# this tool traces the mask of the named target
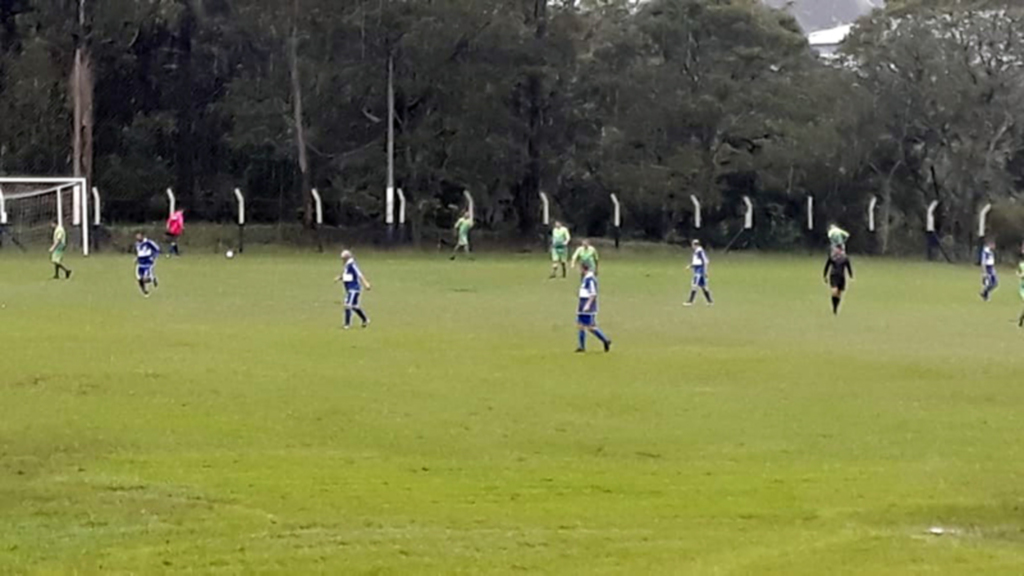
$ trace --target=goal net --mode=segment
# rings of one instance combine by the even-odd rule
[[[51,222],[55,222],[64,227],[68,235],[69,249],[80,246],[85,254],[89,254],[89,226],[82,223],[88,223],[88,202],[84,179],[68,178],[12,178],[0,177],[0,240],[5,248],[9,244],[33,251],[49,248],[52,240]]]

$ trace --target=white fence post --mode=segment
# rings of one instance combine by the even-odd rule
[[[744,216],[744,229],[749,230],[753,228],[753,216],[754,218],[753,210],[753,206],[749,196],[744,195],[742,198],[746,208],[746,212]]]
[[[470,219],[475,221],[475,205],[474,200],[472,194],[468,190],[464,190],[464,196],[467,202],[467,210],[469,214]]]
[[[542,206],[542,223],[546,226],[550,225],[550,207],[548,195],[544,192],[539,192],[539,196],[541,200]]]
[[[690,195],[691,202],[694,208],[694,225],[695,229],[700,229],[702,226],[702,213],[701,204],[698,198],[694,195]]]
[[[82,215],[82,199],[85,191],[81,185],[75,184],[72,188],[72,200],[73,204],[72,209],[72,226],[80,226],[83,220]]]
[[[234,193],[237,203],[238,210],[237,223],[240,226],[244,226],[246,222],[245,200],[243,194],[239,188],[235,188]]]
[[[875,232],[876,228],[875,217],[875,213],[877,205],[878,200],[876,196],[872,195],[870,198],[868,206],[868,230],[871,232]]]
[[[0,225],[6,225],[8,222],[8,216],[6,210],[5,200],[3,191],[1,186],[0,189]]]
[[[101,226],[101,198],[97,187],[92,187],[91,193],[93,204],[93,212],[94,216],[93,221],[94,226]]]
[[[389,226],[395,224],[395,198],[396,190],[394,187],[388,186],[386,189],[385,223]]]
[[[987,227],[987,219],[988,215],[992,208],[992,203],[987,203],[981,210],[979,214],[978,237],[984,239],[986,235]]]
[[[620,244],[621,232],[621,204],[616,194],[612,193],[610,197],[614,207],[613,212],[613,224],[615,228],[614,241],[615,239],[615,246],[618,250]]]
[[[404,194],[404,190],[398,187],[396,190],[399,200],[399,215],[398,219],[401,226],[404,226],[406,222],[406,209],[407,203],[406,198]]]
[[[926,218],[926,231],[930,233],[935,233],[935,211],[939,204],[939,200],[933,200],[929,205],[927,209]]]
[[[171,188],[167,188],[165,193],[168,199],[169,212],[169,216],[175,212],[176,208],[176,198],[175,194]]]
[[[809,195],[807,197],[807,229],[811,232],[814,228],[814,200],[813,196]]]
[[[323,218],[322,199],[317,189],[313,188],[311,190],[311,194],[314,200],[315,208],[315,223],[319,226],[323,224]]]

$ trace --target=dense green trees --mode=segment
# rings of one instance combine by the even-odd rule
[[[756,198],[761,245],[797,244],[803,232],[805,197],[815,196],[819,221],[837,219],[861,231],[868,195],[881,198],[879,246],[884,251],[917,242],[924,204],[935,198],[942,202],[944,233],[968,241],[979,204],[1012,202],[1023,176],[1024,56],[1020,15],[1001,2],[893,2],[857,27],[841,60],[816,59],[793,19],[754,0],[255,0],[240,3],[223,0],[0,0],[0,173],[58,174],[81,170],[106,192],[110,217],[133,221],[156,216],[160,190],[171,185],[196,216],[216,219],[230,213],[230,188],[241,185],[249,194],[252,220],[309,221],[308,188],[317,186],[327,199],[327,218],[341,226],[380,222],[385,178],[388,61],[395,69],[397,183],[408,194],[414,231],[446,223],[464,188],[476,193],[484,226],[509,234],[533,234],[539,221],[538,191],[549,192],[557,212],[587,235],[605,232],[611,192],[624,199],[630,233],[657,240],[692,233],[691,193],[707,207],[705,236],[724,237],[735,224],[741,194]]]

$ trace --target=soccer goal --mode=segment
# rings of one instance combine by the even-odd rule
[[[89,255],[89,197],[85,178],[37,177],[0,177],[0,241],[11,242],[25,249],[34,249],[40,246],[49,247],[52,236],[50,223],[55,221],[67,230],[69,240],[80,244],[84,255]]]

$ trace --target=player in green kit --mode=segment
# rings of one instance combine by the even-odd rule
[[[551,237],[551,247],[552,269],[549,279],[555,279],[559,265],[561,268],[562,278],[566,278],[567,274],[568,251],[571,238],[570,231],[561,222],[556,221],[552,230]]]
[[[457,253],[461,247],[468,256],[470,252],[469,233],[474,224],[472,217],[468,209],[460,219],[455,224],[454,229],[457,235],[457,242],[449,260],[455,260]]]
[[[1022,301],[1024,301],[1024,255],[1022,255],[1022,259],[1019,263],[1017,275],[1019,279],[1019,294]],[[1024,311],[1023,309],[1018,322],[1019,327],[1024,327]]]
[[[72,274],[72,270],[63,265],[63,258],[67,243],[66,232],[64,228],[56,221],[51,221],[51,227],[53,230],[53,241],[49,251],[52,262],[54,266],[54,274],[53,279],[58,279],[62,270],[65,275],[65,279],[70,279]]]
[[[830,223],[827,234],[830,244],[831,249],[842,248],[845,252],[845,245],[850,236],[850,233],[837,226],[835,223]]]
[[[590,244],[589,240],[585,239],[581,241],[581,246],[577,248],[572,257],[570,265],[573,269],[579,261],[581,265],[581,277],[584,273],[584,268],[591,270],[596,276],[598,273],[599,258],[597,250]]]

